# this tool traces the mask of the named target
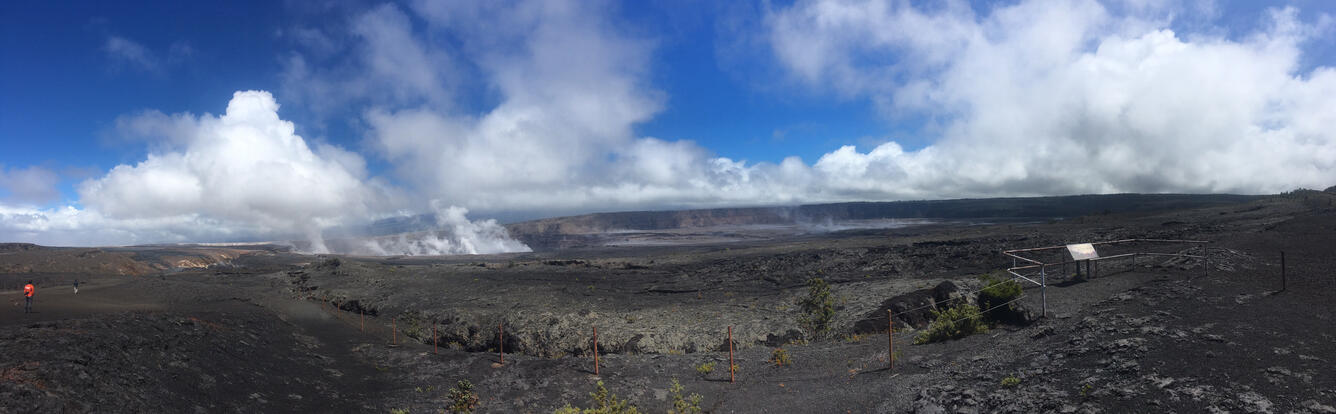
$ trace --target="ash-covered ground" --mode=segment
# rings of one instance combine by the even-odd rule
[[[447,391],[461,379],[474,383],[479,412],[550,412],[564,405],[587,406],[597,381],[647,413],[672,409],[670,385],[675,378],[711,412],[1336,412],[1336,326],[1336,194],[1302,192],[1210,207],[1101,214],[1013,223],[963,220],[896,228],[702,241],[696,244],[607,246],[500,255],[439,257],[303,256],[271,248],[231,249],[176,247],[89,250],[7,245],[0,252],[0,285],[7,288],[0,322],[0,412],[438,412],[448,408]],[[1012,266],[1001,250],[1131,238],[1206,240],[1209,270],[1197,259],[1141,257],[1138,262],[1105,262],[1095,277],[1074,278],[1070,270],[1049,275],[1047,318],[1037,318],[1041,291],[1025,287],[1020,321],[959,340],[915,345],[932,308],[904,311],[939,300],[970,300],[982,285],[976,276]],[[831,336],[813,339],[800,328],[801,301],[812,277],[829,282],[837,306]],[[38,280],[37,313],[24,315],[17,282]],[[894,369],[887,368],[886,308],[897,308]],[[733,329],[737,381],[729,382],[727,331]],[[1174,254],[1189,246],[1149,244],[1126,248]],[[769,360],[777,347],[789,353],[793,364],[779,367]],[[600,368],[594,376],[592,329],[598,328]],[[1286,253],[1286,276],[1282,290],[1280,253]],[[83,282],[77,295],[69,284],[76,278]]]

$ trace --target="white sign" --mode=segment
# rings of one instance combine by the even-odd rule
[[[1070,244],[1066,246],[1074,261],[1075,260],[1097,259],[1099,257],[1095,249],[1091,243],[1083,243],[1081,244]]]

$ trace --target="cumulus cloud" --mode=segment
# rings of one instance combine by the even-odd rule
[[[882,193],[893,197],[1111,192],[1275,192],[1302,186],[1323,188],[1336,179],[1336,133],[1313,126],[1335,119],[1336,70],[1324,66],[1301,73],[1299,63],[1305,43],[1314,41],[1329,18],[1321,15],[1314,24],[1302,22],[1296,9],[1271,10],[1262,30],[1234,37],[1202,36],[1187,38],[1169,29],[1164,15],[1114,14],[1095,1],[1032,0],[995,8],[980,16],[962,1],[931,11],[898,1],[807,1],[771,11],[767,18],[774,55],[802,83],[875,102],[885,113],[914,113],[945,119],[941,139],[924,149],[907,152],[892,141],[863,154],[850,146],[825,155],[813,167],[831,186],[855,193]],[[1131,2],[1128,11],[1163,10],[1158,2]]]
[[[327,144],[311,148],[303,138],[295,134],[293,124],[278,117],[279,105],[267,91],[237,91],[222,115],[163,114],[158,112],[146,112],[118,123],[130,133],[139,133],[169,141],[171,150],[150,153],[146,159],[134,165],[119,165],[101,177],[83,182],[78,190],[83,208],[68,207],[48,209],[6,207],[0,210],[0,231],[37,237],[41,240],[59,239],[85,230],[78,244],[115,240],[118,244],[151,241],[201,241],[233,238],[300,237],[308,241],[311,252],[328,252],[322,236],[323,230],[334,226],[358,224],[399,206],[398,190],[366,175],[364,159],[355,153]],[[471,223],[463,217],[464,210],[446,209],[458,245],[449,252],[492,251],[515,247],[492,240],[495,223]],[[5,174],[4,184],[14,174],[19,179],[41,174],[30,169]]]

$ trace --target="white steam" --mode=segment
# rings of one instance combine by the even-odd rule
[[[411,256],[506,253],[532,251],[528,246],[510,237],[506,229],[493,219],[470,221],[466,216],[468,210],[462,207],[450,206],[443,208],[438,200],[430,202],[435,210],[437,230],[377,238],[363,241],[359,247],[348,253],[376,255],[407,255]]]

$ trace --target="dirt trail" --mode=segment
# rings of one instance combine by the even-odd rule
[[[0,313],[0,326],[67,319],[92,317],[111,313],[133,311],[160,311],[165,309],[165,304],[150,298],[132,298],[126,296],[122,286],[133,282],[129,279],[106,278],[92,284],[82,282],[78,294],[74,294],[72,285],[50,286],[38,285],[33,305],[33,313],[27,314],[23,312],[24,301],[21,291],[10,291],[0,292],[0,297],[4,298],[4,311]]]

